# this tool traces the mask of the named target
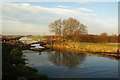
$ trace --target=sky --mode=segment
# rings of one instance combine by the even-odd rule
[[[55,20],[60,19],[67,19],[71,17],[76,19],[80,21],[82,23],[87,26],[88,33],[91,34],[100,34],[104,32],[108,33],[109,34],[116,33],[117,35],[118,31],[118,3],[116,2],[2,2],[4,3],[0,3],[3,6],[0,6],[0,9],[2,9],[2,15],[0,15],[2,18],[2,34],[14,34],[19,35],[17,34],[30,35],[49,35],[54,34],[49,32],[49,28],[48,25]]]

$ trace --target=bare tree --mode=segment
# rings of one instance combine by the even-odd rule
[[[50,29],[50,32],[54,32],[56,36],[57,35],[61,35],[62,33],[62,21],[63,20],[60,19],[56,20],[49,25]]]
[[[71,36],[78,34],[76,35],[85,34],[87,33],[87,28],[86,30],[87,27],[79,22],[79,21],[73,18],[69,18],[65,20],[57,19],[59,20],[56,20],[49,25],[50,29],[50,32],[54,32],[56,36],[57,35],[62,35],[66,37],[73,37]]]
[[[63,26],[64,24],[63,31],[63,35],[66,36],[70,36],[78,34],[76,35],[85,34],[87,33],[87,28],[86,30],[87,27],[79,22],[79,21],[73,18],[70,18],[66,20],[63,20]]]
[[[100,37],[101,35],[101,39],[103,43],[107,43],[108,41],[108,34],[106,33],[101,33]]]

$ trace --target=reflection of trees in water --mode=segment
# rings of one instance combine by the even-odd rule
[[[83,54],[78,54],[67,52],[51,51],[53,52],[49,53],[49,60],[54,64],[58,66],[66,66],[70,68],[72,68],[76,66],[81,63],[81,62],[85,60],[85,56],[87,55]]]

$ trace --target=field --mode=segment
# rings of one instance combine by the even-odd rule
[[[40,37],[29,36],[27,37],[33,40],[39,41],[40,40],[46,40],[46,38]]]

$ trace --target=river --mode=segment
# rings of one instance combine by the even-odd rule
[[[118,60],[106,58],[104,57],[100,57],[92,55],[81,53],[78,54],[78,53],[64,51],[54,50],[45,50],[40,52],[34,51],[25,51],[23,52],[26,59],[28,59],[27,62],[28,63],[27,65],[33,68],[38,70],[39,73],[45,74],[49,77],[47,78],[118,78]]]

